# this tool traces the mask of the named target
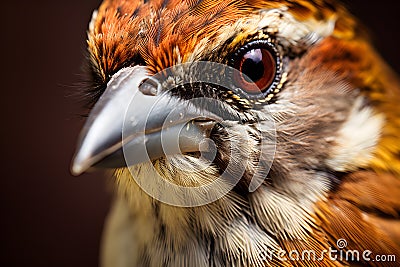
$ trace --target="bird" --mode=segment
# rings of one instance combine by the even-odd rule
[[[100,258],[101,266],[400,266],[400,83],[397,75],[375,49],[369,33],[343,3],[331,0],[105,0],[93,14],[89,25],[87,41],[88,56],[86,71],[89,78],[88,89],[82,89],[80,93],[89,99],[89,111],[72,164],[72,173],[78,175],[86,171],[102,169],[112,173],[115,191],[113,203],[105,223]]]

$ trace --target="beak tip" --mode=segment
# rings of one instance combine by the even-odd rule
[[[79,158],[75,157],[73,161],[72,165],[70,169],[72,175],[77,176],[78,176],[85,172],[88,168],[83,164],[81,163],[83,162],[77,159]]]
[[[71,169],[70,170],[72,175],[74,176],[78,176],[82,174],[84,172],[82,167],[78,165],[74,165],[76,164],[72,165]]]

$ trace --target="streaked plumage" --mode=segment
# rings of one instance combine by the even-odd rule
[[[115,171],[117,194],[115,202],[106,224],[102,253],[103,266],[343,266],[348,265],[383,266],[373,261],[348,262],[324,257],[322,261],[281,261],[277,252],[313,250],[319,255],[325,250],[336,247],[337,240],[344,239],[348,241],[347,250],[371,250],[373,254],[394,255],[400,261],[400,107],[400,84],[398,78],[375,51],[359,23],[341,4],[331,0],[266,1],[262,0],[184,1],[167,1],[105,0],[93,16],[88,33],[89,64],[97,95],[103,92],[111,78],[123,68],[138,65],[146,66],[151,75],[177,64],[201,61],[211,61],[229,65],[233,53],[239,48],[254,40],[268,40],[274,43],[282,60],[282,73],[275,91],[263,99],[250,100],[237,93],[221,93],[198,87],[176,92],[181,99],[188,99],[199,95],[217,97],[237,114],[239,121],[231,121],[225,130],[214,128],[211,137],[217,146],[219,153],[214,163],[206,168],[204,162],[191,154],[162,158],[130,167],[136,179],[143,180],[154,174],[153,164],[166,180],[183,185],[196,186],[215,180],[224,168],[229,152],[224,138],[229,131],[237,142],[239,151],[250,158],[248,162],[236,162],[246,170],[237,186],[223,198],[203,206],[188,208],[175,207],[157,201],[141,190],[126,167]],[[263,113],[269,109],[275,121],[277,143],[274,161],[265,181],[255,192],[247,192],[250,180],[255,171],[260,151],[260,138],[268,138],[268,134],[251,120],[264,121]],[[250,133],[254,141],[242,140],[239,133],[243,130]],[[181,170],[183,165],[203,170],[194,174]],[[266,251],[273,251],[271,259],[263,257]],[[390,262],[386,266],[397,266],[398,262]]]

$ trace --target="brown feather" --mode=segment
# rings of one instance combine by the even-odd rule
[[[366,250],[372,251],[373,255],[396,255],[397,260],[400,256],[400,240],[398,235],[400,224],[400,201],[398,197],[400,194],[400,180],[395,176],[388,174],[383,174],[379,175],[373,172],[361,171],[344,177],[340,186],[330,194],[327,201],[317,203],[318,217],[321,221],[321,227],[334,245],[337,240],[344,238],[348,243],[346,249],[353,250],[357,250],[361,253]],[[371,262],[363,262],[364,264],[374,266],[382,266]]]

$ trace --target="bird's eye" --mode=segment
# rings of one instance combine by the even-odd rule
[[[243,91],[247,97],[252,98],[259,97],[270,94],[274,90],[274,86],[279,79],[280,69],[280,59],[277,51],[274,45],[269,42],[262,40],[258,40],[247,44],[236,51],[232,58],[231,62],[234,68],[238,70],[233,75],[233,79],[234,85]]]

